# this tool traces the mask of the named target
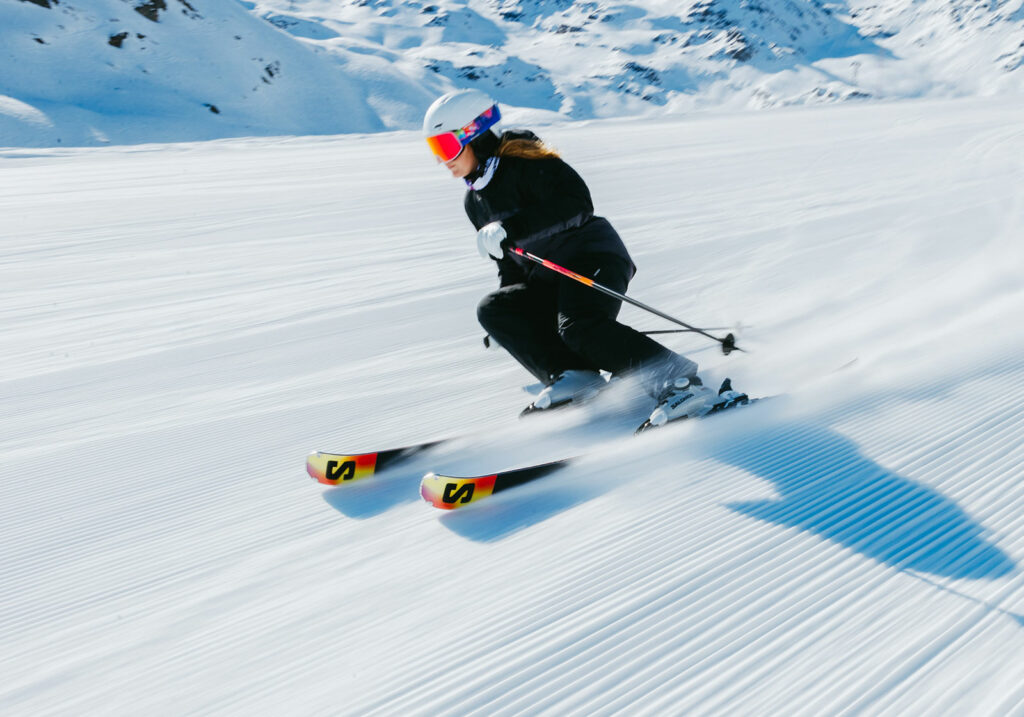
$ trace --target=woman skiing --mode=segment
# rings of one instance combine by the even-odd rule
[[[466,181],[465,210],[477,233],[478,251],[497,262],[500,288],[483,298],[478,307],[478,318],[485,331],[546,386],[527,411],[540,410],[591,397],[606,383],[599,370],[616,375],[635,374],[658,403],[648,421],[655,426],[681,417],[702,414],[724,400],[697,378],[697,364],[616,320],[622,302],[506,251],[511,245],[562,265],[623,294],[636,269],[619,235],[604,217],[595,216],[590,192],[579,175],[531,131],[505,131],[499,136],[492,129],[501,117],[496,102],[478,89],[449,92],[435,101],[425,115],[423,129],[429,148],[456,178]]]

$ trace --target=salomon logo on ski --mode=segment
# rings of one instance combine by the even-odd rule
[[[495,483],[497,476],[492,475],[463,478],[439,475],[432,473],[428,473],[421,482],[421,495],[428,502],[438,508],[451,510],[487,497],[496,490]]]
[[[306,469],[308,474],[320,483],[333,486],[372,477],[379,472],[400,464],[425,451],[444,442],[444,439],[413,444],[402,448],[374,452],[349,454],[329,453],[318,451],[307,456]]]
[[[446,504],[467,503],[471,501],[474,493],[474,488],[473,484],[469,483],[461,485],[450,483],[445,486],[445,488],[442,499]]]
[[[346,481],[351,480],[355,474],[356,465],[355,461],[347,461],[341,462],[334,460],[327,461],[326,472],[326,479],[331,482]]]
[[[493,474],[470,477],[454,477],[429,473],[421,480],[421,496],[429,503],[438,508],[449,510],[484,499],[497,492],[531,481],[555,471],[568,464],[571,459],[558,461],[505,471]]]
[[[317,452],[310,455],[307,459],[307,473],[319,482],[326,485],[336,485],[371,477],[381,465],[379,459],[381,454],[374,453],[346,455]]]

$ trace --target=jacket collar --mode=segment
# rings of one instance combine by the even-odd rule
[[[477,191],[481,190],[489,184],[494,175],[499,163],[499,157],[495,156],[490,156],[481,171],[471,180],[467,177],[465,181],[469,188]]]

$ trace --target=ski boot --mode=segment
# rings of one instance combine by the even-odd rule
[[[667,383],[658,397],[658,403],[645,423],[640,427],[640,431],[663,425],[671,421],[687,418],[697,417],[709,412],[713,406],[715,394],[711,389],[707,388],[697,376],[678,378]]]
[[[607,384],[605,379],[598,371],[584,370],[566,370],[557,376],[552,383],[544,388],[534,401],[521,412],[521,416],[543,411],[553,410],[574,403],[581,403],[589,400],[596,396]]]
[[[747,395],[734,390],[728,377],[723,382],[717,394],[711,389],[704,386],[697,376],[678,378],[669,384],[662,392],[657,405],[647,420],[637,429],[638,433],[660,426],[672,421],[691,418],[698,418],[727,409],[733,406],[747,403],[749,399]]]

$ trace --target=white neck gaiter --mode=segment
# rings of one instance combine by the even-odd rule
[[[487,159],[482,173],[473,182],[466,178],[466,183],[469,188],[478,191],[487,186],[493,177],[499,163],[499,158],[496,156],[492,156]]]

